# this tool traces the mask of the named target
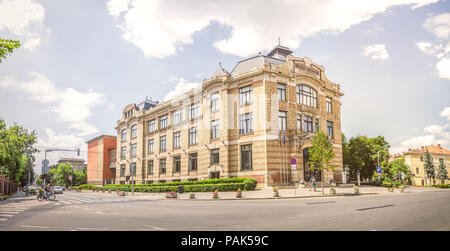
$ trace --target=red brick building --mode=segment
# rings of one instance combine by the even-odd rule
[[[88,144],[87,163],[87,184],[101,185],[110,184],[114,183],[115,178],[116,166],[116,136],[104,135],[100,135],[86,142]]]

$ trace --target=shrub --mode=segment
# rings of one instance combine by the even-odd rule
[[[436,187],[441,188],[450,188],[450,184],[440,184],[436,185]]]

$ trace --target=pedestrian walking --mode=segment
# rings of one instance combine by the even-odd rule
[[[316,181],[315,176],[312,176],[310,180],[311,185],[310,190],[310,192],[312,188],[315,193],[316,189],[316,183],[317,185]]]

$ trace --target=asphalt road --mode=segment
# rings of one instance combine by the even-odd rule
[[[280,230],[427,230],[450,230],[450,190],[438,190],[432,191],[400,194],[372,195],[349,197],[336,197],[291,199],[202,201],[180,200],[143,200],[136,197],[119,197],[111,194],[67,192],[57,196],[57,201],[53,202],[21,201],[14,203],[0,205],[0,231],[45,230],[79,231],[88,230],[141,230],[145,231],[180,230],[195,230],[202,231],[225,230],[259,231]]]

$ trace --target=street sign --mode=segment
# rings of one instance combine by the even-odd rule
[[[294,165],[296,164],[296,159],[294,158],[293,157],[290,161],[291,164]]]
[[[376,168],[376,172],[380,174],[382,171],[382,167],[378,166]]]
[[[291,165],[291,170],[296,170],[296,165]]]
[[[69,176],[69,180],[72,180],[72,176]]]
[[[402,180],[406,179],[405,178],[405,173],[400,173]]]

